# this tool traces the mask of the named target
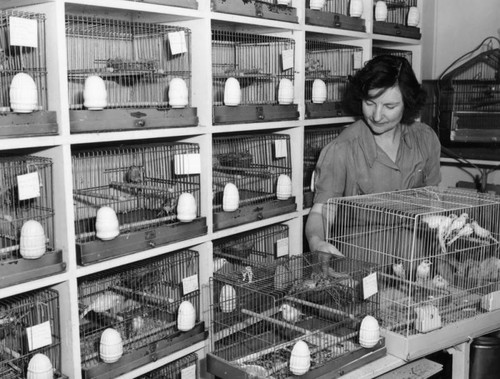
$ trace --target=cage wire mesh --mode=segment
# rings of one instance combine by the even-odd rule
[[[194,370],[188,372],[192,375],[190,376],[186,373],[187,377],[197,378],[200,376],[196,374],[196,369],[197,365],[198,357],[195,353],[191,353],[173,362],[151,371],[137,378],[140,379],[180,379],[184,378],[183,373],[184,370]]]
[[[474,317],[489,310],[485,296],[498,289],[500,276],[500,260],[498,251],[500,202],[498,197],[470,191],[426,187],[417,189],[333,199],[329,200],[327,206],[327,241],[336,246],[345,256],[366,261],[378,266],[380,314],[383,327],[406,337],[444,327],[465,319]]]
[[[44,289],[0,299],[0,314],[1,318],[0,331],[0,377],[4,379],[19,379],[29,377],[28,366],[32,358],[37,354],[43,354],[49,359],[54,371],[54,378],[65,378],[61,372],[61,338],[60,331],[59,298],[57,292],[49,289]],[[37,330],[43,332],[46,338],[40,338],[41,334],[37,334]]]
[[[406,25],[407,19],[408,14],[411,7],[417,7],[417,0],[385,0],[388,9],[386,22],[398,24],[402,25]]]
[[[35,81],[37,92],[37,110],[47,110],[47,78],[46,57],[45,24],[46,19],[44,14],[28,12],[19,10],[2,10],[0,16],[0,110],[5,111],[10,111],[10,98],[9,93],[11,81],[16,74],[23,73],[28,74]],[[27,46],[26,41],[21,42],[15,38],[16,28],[19,28],[20,23],[31,25],[30,28],[35,35],[31,35],[31,46]]]
[[[22,258],[20,250],[21,246],[21,228],[29,221],[34,220],[42,225],[45,236],[46,253],[54,252],[54,227],[53,220],[54,216],[53,199],[53,164],[51,159],[42,157],[26,155],[24,156],[0,156],[0,226],[1,230],[0,261],[4,263],[9,262],[13,263],[17,260]],[[23,237],[30,238],[30,234]]]
[[[353,74],[361,67],[362,53],[363,49],[360,47],[310,39],[306,39],[305,88],[305,101],[310,103],[313,99],[313,83],[315,79],[320,79],[325,82],[327,94],[326,95],[327,102],[331,102],[340,103],[344,97],[348,82],[348,76]]]
[[[110,146],[74,151],[72,157],[74,211],[77,243],[96,240],[95,222],[97,211],[104,206],[111,207],[118,216],[120,232],[141,230],[140,229],[178,222],[177,217],[177,200],[182,193],[189,193],[194,196],[197,206],[196,212],[199,217],[200,201],[200,180],[199,173],[192,173],[188,157],[199,155],[199,145],[192,143],[173,142],[135,145]]]
[[[411,64],[412,64],[412,59],[413,55],[412,51],[408,50],[398,49],[387,48],[377,47],[373,47],[372,49],[372,53],[373,57],[375,57],[381,55],[391,55],[399,57],[404,58]]]
[[[177,312],[180,304],[184,301],[189,301],[194,307],[196,314],[196,321],[199,321],[199,290],[188,292],[183,285],[183,279],[195,277],[198,282],[199,264],[199,254],[192,250],[181,250],[164,256],[153,258],[79,279],[78,287],[78,297],[80,312],[80,338],[82,370],[90,369],[102,363],[99,350],[99,345],[102,333],[110,327],[119,332],[123,343],[123,358],[137,350],[147,348],[152,344],[163,340],[177,333]]]
[[[213,211],[222,211],[224,187],[228,183],[232,183],[237,187],[239,194],[239,206],[243,206],[264,203],[277,198],[276,194],[278,177],[282,174],[292,178],[290,144],[290,136],[283,134],[262,134],[254,135],[213,136]]]
[[[224,88],[227,79],[231,77],[236,78],[240,84],[241,94],[241,105],[258,104],[278,104],[278,87],[280,80],[285,78],[294,81],[294,73],[293,54],[295,43],[293,39],[264,35],[244,33],[213,29],[212,34],[212,64],[213,86],[213,106],[224,106]],[[282,56],[287,53],[291,56],[291,60]],[[285,65],[282,60],[287,61]]]
[[[291,349],[297,341],[306,341],[311,352],[311,369],[322,366],[331,360],[360,348],[357,340],[359,325],[363,317],[368,314],[377,315],[377,305],[375,301],[363,299],[360,284],[371,268],[368,264],[349,259],[335,258],[330,261],[330,268],[335,271],[335,276],[325,275],[323,265],[318,258],[317,253],[306,253],[302,255],[292,256],[282,262],[283,269],[275,274],[274,289],[269,287],[263,290],[215,277],[211,281],[213,292],[211,344],[213,354],[243,369],[256,365],[266,369],[267,375],[277,378],[290,377],[289,364]]]
[[[83,93],[85,79],[91,75],[98,75],[104,80],[107,92],[107,108],[163,108],[168,106],[168,85],[172,78],[181,78],[186,82],[187,88],[191,89],[191,33],[189,29],[171,25],[137,22],[80,15],[68,15],[66,17],[66,31],[68,66],[68,84],[70,109],[83,109],[84,105]]]

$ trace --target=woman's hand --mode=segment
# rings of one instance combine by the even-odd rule
[[[321,252],[322,253],[327,253],[322,255],[330,256],[333,255],[340,257],[345,256],[333,245],[325,241],[320,241],[316,243],[314,247],[315,247],[313,251]]]

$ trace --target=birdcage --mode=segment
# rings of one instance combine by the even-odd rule
[[[16,10],[2,10],[0,16],[0,137],[10,137],[48,135],[57,134],[57,123],[55,111],[48,111],[45,24],[45,14]]]
[[[50,275],[63,271],[65,266],[62,260],[62,252],[55,249],[53,193],[52,160],[48,158],[28,155],[2,155],[0,159],[0,250],[0,277],[1,275],[0,287],[5,287],[23,282]]]
[[[206,232],[206,219],[200,216],[200,164],[199,145],[192,143],[170,142],[147,144],[102,146],[88,149],[75,149],[72,156],[74,209],[77,250],[81,264],[91,263],[181,240],[188,239]]]
[[[363,9],[363,5],[359,6],[359,1],[357,9],[353,9],[352,0],[324,0],[320,1],[314,0],[313,1],[307,0],[306,3],[305,16],[306,24],[313,25],[338,28],[363,32],[366,32],[365,21],[362,17]],[[317,9],[319,5],[322,5],[321,9]]]
[[[311,375],[337,371],[349,372],[349,362],[356,360],[366,363],[385,354],[384,341],[376,337],[371,347],[361,347],[358,338],[361,320],[367,315],[377,316],[376,301],[363,299],[361,284],[363,278],[369,274],[369,265],[345,258],[332,258],[329,268],[335,270],[334,277],[327,274],[316,253],[306,253],[291,258],[284,265],[286,269],[277,275],[279,284],[278,289],[261,291],[246,285],[214,278],[212,282],[213,291],[211,345],[207,360],[207,368],[209,372],[220,378],[243,377],[242,373],[258,370],[262,372],[259,377],[287,378],[300,373],[290,372],[292,349],[297,342],[301,341],[309,346]]]
[[[327,241],[333,244],[346,256],[367,261],[379,266],[378,273],[378,290],[381,320],[389,352],[403,359],[411,359],[458,343],[497,327],[499,298],[500,260],[499,255],[500,199],[491,195],[456,189],[445,190],[433,187],[424,188],[342,198],[330,199],[327,206]]]
[[[1,323],[0,328],[0,377],[4,379],[17,379],[35,377],[35,373],[48,377],[47,372],[51,374],[50,378],[68,378],[61,373],[61,343],[59,305],[58,292],[48,289],[43,289],[5,298],[0,300]]]
[[[220,29],[213,29],[212,34],[213,116],[214,124],[273,121],[298,119],[298,104],[293,104],[294,58],[295,41],[292,39],[267,35],[243,33]],[[284,96],[280,97],[280,90]]]
[[[213,137],[213,217],[214,229],[221,229],[267,218],[294,211],[296,207],[295,198],[292,194],[291,175],[290,135],[282,134],[250,134],[246,135],[218,135]]]
[[[412,60],[413,54],[411,50],[398,49],[390,48],[377,47],[373,47],[372,50],[372,55],[373,57],[381,55],[391,55],[399,57],[404,58],[410,63],[410,66],[412,64]]]
[[[71,132],[102,131],[194,126],[198,123],[196,108],[191,107],[190,94],[191,84],[191,33],[189,29],[170,25],[130,21],[81,15],[66,14],[66,33],[68,64],[68,83]]]
[[[314,171],[321,151],[326,145],[337,137],[344,128],[345,124],[343,125],[331,125],[316,127],[306,128],[304,132],[304,136],[303,185],[303,207],[308,208],[312,206],[314,194]]]
[[[388,0],[384,1],[378,1],[374,2],[374,8],[373,33],[416,39],[420,39],[421,35],[419,26],[420,15],[417,6],[417,0]],[[385,9],[379,12],[377,3],[385,3]]]
[[[114,378],[150,362],[183,349],[205,339],[204,323],[200,321],[199,270],[199,254],[192,250],[182,250],[92,275],[78,280],[78,294],[80,314],[80,340],[82,373],[84,378]]]
[[[291,6],[291,0],[211,0],[211,10],[216,12],[240,15],[280,21],[298,23],[297,10]]]
[[[310,39],[306,39],[305,87],[306,118],[338,117],[347,115],[349,112],[344,108],[342,103],[348,84],[348,76],[354,74],[356,70],[361,69],[363,49],[360,47],[340,44]]]
[[[171,6],[181,7],[185,8],[196,9],[198,8],[198,4],[197,0],[130,0],[128,1],[141,2],[156,4]]]
[[[137,379],[175,379],[192,378],[196,378],[200,377],[197,373],[197,365],[198,357],[196,353],[192,353],[161,367],[139,377]]]

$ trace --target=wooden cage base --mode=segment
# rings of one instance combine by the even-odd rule
[[[308,102],[304,105],[306,105],[306,118],[311,119],[319,118],[342,117],[347,115],[342,109],[341,102],[326,102],[321,104]]]
[[[85,379],[112,379],[152,362],[204,340],[208,337],[208,331],[205,330],[204,322],[198,322],[191,331],[183,332],[177,332],[171,336],[158,342],[152,343],[147,346],[135,350],[123,356],[115,363],[101,363],[89,369],[82,369],[82,377]]]
[[[420,28],[416,27],[403,25],[401,24],[393,23],[378,21],[373,21],[373,33],[407,38],[417,39],[421,38]]]
[[[366,31],[365,20],[361,18],[352,17],[341,14],[334,13],[330,12],[325,12],[306,8],[306,24],[320,26],[330,27],[356,31],[365,32]]]
[[[50,111],[38,111],[26,114],[8,113],[0,113],[0,137],[6,138],[9,137],[28,137],[33,136],[56,135],[58,131],[56,112]]]
[[[145,108],[123,109],[106,109],[98,111],[82,110],[74,110],[70,111],[70,131],[73,133],[120,131],[161,128],[170,128],[192,126],[198,126],[197,108],[185,107],[187,108],[173,108],[163,109]]]
[[[217,12],[233,14],[245,16],[262,18],[270,20],[298,23],[297,10],[294,8],[286,6],[267,3],[256,0],[251,1],[245,0],[212,0],[211,4],[212,10]]]
[[[296,120],[299,116],[298,107],[295,103],[290,105],[250,105],[228,106],[214,106],[214,124],[233,123],[264,122],[287,120]]]

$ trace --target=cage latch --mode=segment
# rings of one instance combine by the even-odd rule
[[[145,240],[148,241],[149,246],[153,248],[157,245],[156,244],[154,240],[156,237],[156,231],[154,230],[149,230],[145,232]]]
[[[260,3],[255,3],[256,16],[259,17],[263,17],[262,4]]]
[[[257,112],[257,118],[260,120],[264,120],[265,118],[264,110],[262,106],[259,106],[256,108]]]
[[[155,362],[158,358],[158,355],[156,351],[157,349],[157,344],[155,343],[151,343],[149,346],[149,354],[151,361]]]
[[[339,15],[335,15],[334,18],[334,24],[333,22],[334,27],[341,28],[341,24]]]
[[[397,25],[395,25],[396,35],[401,35],[401,30],[399,26]]]
[[[146,121],[143,119],[139,119],[141,120],[135,120],[134,122],[134,126],[137,127],[144,127],[146,125]]]

